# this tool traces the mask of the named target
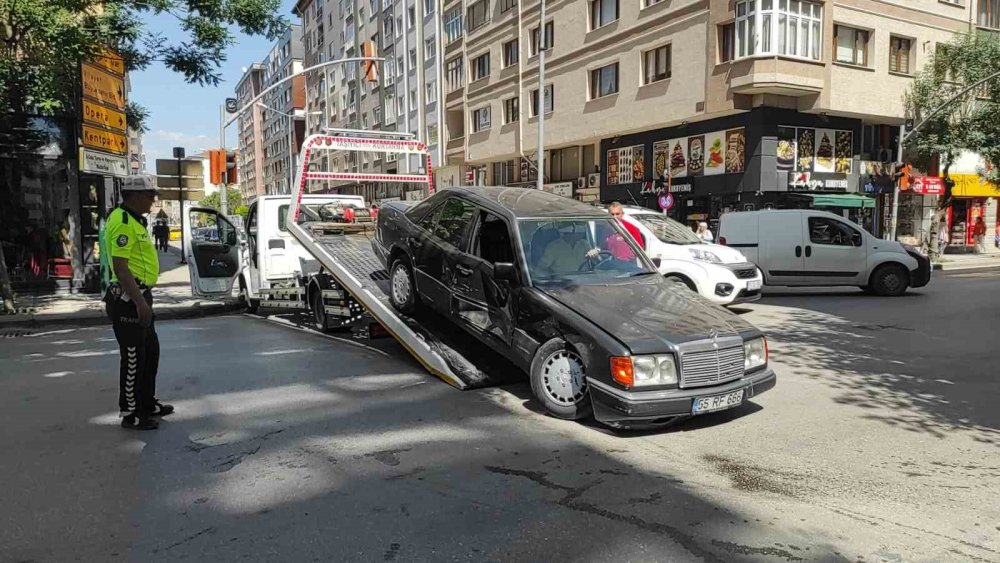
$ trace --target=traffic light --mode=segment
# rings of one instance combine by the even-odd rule
[[[237,174],[236,155],[236,151],[232,151],[224,150],[225,158],[226,184],[229,185],[234,185],[238,183]]]
[[[367,60],[361,62],[363,73],[363,79],[368,82],[379,82],[379,68],[378,61],[372,60]],[[369,40],[362,43],[362,57],[377,57],[377,48],[375,42]]]
[[[221,185],[223,182],[223,174],[226,169],[226,151],[223,149],[210,149],[209,154],[210,182],[215,185]]]
[[[896,168],[896,178],[899,184],[900,191],[905,191],[909,190],[913,180],[912,166],[908,163],[897,163]]]

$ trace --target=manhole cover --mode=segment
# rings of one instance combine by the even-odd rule
[[[4,328],[0,330],[0,338],[13,338],[32,335],[36,333],[37,331],[33,329],[21,328]]]

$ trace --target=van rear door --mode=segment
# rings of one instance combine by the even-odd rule
[[[769,285],[797,285],[802,282],[804,266],[804,214],[799,212],[760,212],[758,216],[758,227],[760,267],[764,275],[765,283]]]

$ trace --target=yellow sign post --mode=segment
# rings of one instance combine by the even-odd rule
[[[99,102],[120,110],[124,110],[126,102],[124,80],[88,63],[82,63],[82,77],[83,97]]]
[[[124,133],[127,131],[127,121],[124,113],[120,111],[112,109],[84,99],[83,102],[83,121],[105,127]]]
[[[105,69],[118,76],[124,76],[125,70],[123,58],[115,53],[106,49],[102,49],[101,54],[96,57],[93,62]]]
[[[127,153],[127,140],[126,136],[113,132],[86,125],[82,125],[82,136],[83,146],[99,150],[123,155]]]

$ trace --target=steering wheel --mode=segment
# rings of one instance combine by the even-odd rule
[[[578,268],[577,272],[583,272],[585,266],[590,265],[590,271],[593,271],[598,265],[607,261],[613,257],[613,254],[609,251],[601,250],[596,259],[588,257],[584,260]]]

